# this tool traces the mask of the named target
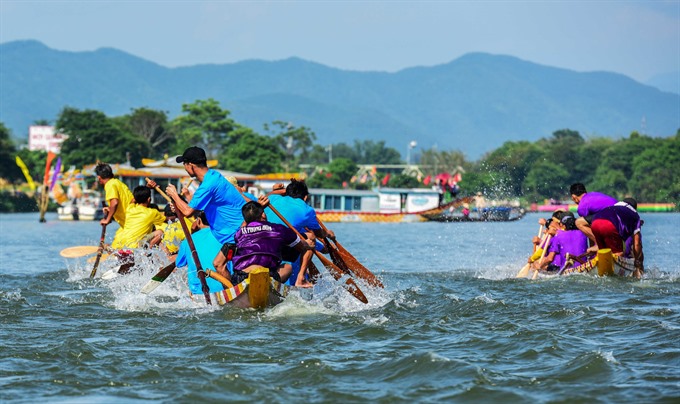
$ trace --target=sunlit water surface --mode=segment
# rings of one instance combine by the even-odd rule
[[[261,312],[232,308],[209,308],[191,301],[180,270],[149,296],[138,291],[158,268],[143,263],[140,272],[110,280],[88,279],[92,263],[59,257],[59,250],[73,245],[97,245],[100,229],[96,222],[58,222],[52,214],[40,225],[35,214],[0,215],[0,402],[136,402],[140,401],[193,402],[253,401],[338,402],[482,402],[677,402],[680,398],[680,313],[679,214],[646,214],[643,231],[647,273],[642,281],[581,275],[531,281],[514,277],[531,250],[530,238],[537,233],[539,215],[531,214],[513,223],[331,224],[341,243],[386,283],[384,291],[361,286],[371,303],[363,305],[327,279],[314,289],[313,296],[295,294],[278,306]],[[107,260],[98,273],[107,270]]]

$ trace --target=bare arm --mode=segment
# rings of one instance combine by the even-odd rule
[[[310,238],[306,239],[303,239],[294,246],[295,250],[296,250],[301,253],[303,253],[309,250],[315,249],[316,248],[316,244],[314,239]]]
[[[109,202],[109,207],[105,209],[105,213],[108,215],[100,221],[101,225],[105,226],[111,223],[113,219],[113,217],[119,205],[119,201],[117,198],[113,198],[107,202]]]
[[[230,280],[230,275],[226,268],[227,261],[226,257],[222,251],[219,251],[213,261],[213,266],[217,272],[219,274]]]
[[[551,262],[553,261],[556,254],[555,252],[550,252],[540,263],[540,269],[546,269]]]
[[[194,209],[190,207],[186,202],[179,197],[176,187],[172,184],[169,184],[166,188],[166,194],[172,198],[175,209],[177,209],[186,217],[192,216]]]
[[[642,246],[641,235],[638,231],[633,237],[633,253],[635,261],[635,267],[641,271],[644,271],[644,256]]]

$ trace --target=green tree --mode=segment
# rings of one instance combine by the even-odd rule
[[[569,173],[562,165],[553,163],[552,161],[545,159],[536,163],[528,172],[523,185],[526,189],[526,195],[530,200],[537,201],[544,197],[560,199],[565,193],[565,189],[568,189],[569,185],[568,183]]]
[[[16,157],[16,149],[14,143],[11,138],[11,133],[4,123],[0,121],[0,178],[3,178],[13,182],[23,177],[23,175],[16,164],[15,155]]]
[[[606,151],[616,143],[612,138],[597,137],[589,140],[578,147],[572,157],[576,163],[572,169],[569,184],[579,182],[585,184],[590,184],[594,181],[598,167],[602,161],[602,157]]]
[[[182,154],[187,147],[196,146],[204,149],[209,159],[215,158],[228,143],[230,134],[238,125],[229,117],[230,111],[221,108],[218,101],[210,98],[206,100],[199,100],[190,104],[183,104],[182,109],[183,114],[174,119],[171,123],[171,127],[176,136],[175,154]]]
[[[122,117],[126,130],[144,140],[149,144],[151,155],[148,157],[160,158],[165,154],[169,154],[174,147],[176,141],[168,123],[167,112],[142,107],[133,109],[131,113]]]
[[[421,169],[425,175],[436,175],[444,172],[453,173],[466,171],[472,166],[465,158],[464,153],[458,150],[440,151],[433,147],[433,148],[423,150],[420,159],[420,165]]]
[[[629,188],[631,192],[628,196],[632,196],[643,202],[673,202],[680,205],[680,161],[680,134],[668,139],[658,139],[654,148],[650,147],[640,153],[633,161],[633,174],[629,182]]]
[[[595,174],[592,185],[586,184],[588,188],[609,194],[618,198],[622,198],[626,195],[636,194],[635,190],[629,187],[629,181],[633,175],[633,162],[635,158],[647,149],[655,147],[655,140],[647,136],[640,135],[638,132],[632,132],[629,138],[618,141],[611,145],[603,154]]]
[[[291,122],[275,121],[270,124],[272,125],[265,124],[263,129],[271,134],[285,156],[284,165],[284,169],[287,171],[295,170],[300,164],[307,164],[316,138],[315,133],[310,129],[304,126],[296,127]]]
[[[343,158],[333,159],[326,169],[319,170],[307,180],[308,186],[318,188],[342,188],[344,182],[349,183],[350,179],[357,172],[358,168],[355,163],[348,159]]]
[[[70,136],[62,143],[61,154],[65,165],[73,165],[80,167],[100,161],[111,163],[123,162],[129,154],[132,166],[140,166],[142,158],[148,155],[149,146],[144,140],[126,132],[110,118],[100,111],[92,110],[81,111],[67,106],[60,114],[57,120],[56,126],[60,132]]]
[[[281,170],[281,163],[284,156],[275,141],[270,136],[263,136],[256,133],[249,128],[243,127],[239,127],[231,132],[229,136],[229,147],[225,148],[218,157],[221,168],[233,171],[255,174],[261,174],[275,172]]]
[[[536,163],[547,153],[539,149],[538,145],[525,141],[507,142],[497,149],[488,154],[483,161],[483,165],[491,175],[490,179],[496,178],[497,184],[495,187],[491,184],[484,184],[486,189],[485,194],[491,193],[489,187],[494,188],[502,189],[504,194],[510,196],[522,196],[525,190],[524,185],[525,180],[529,172]],[[500,179],[502,182],[502,186],[498,187]]]
[[[344,157],[344,156],[336,154],[335,145],[325,146],[325,147],[317,144],[313,144],[304,163],[312,165],[324,165],[328,164],[332,153],[333,158]]]
[[[390,147],[386,147],[385,141],[377,141],[367,140],[361,141],[355,140],[354,145],[354,152],[355,157],[354,161],[359,164],[401,164],[401,157],[399,152],[395,149]]]
[[[47,152],[43,150],[37,150],[31,151],[26,148],[20,150],[16,153],[22,160],[25,163],[32,178],[37,184],[41,184],[43,180],[47,157]],[[21,174],[20,180],[25,180],[23,174]]]
[[[391,175],[388,182],[385,186],[393,188],[417,188],[422,186],[418,181],[416,177],[400,174]]]

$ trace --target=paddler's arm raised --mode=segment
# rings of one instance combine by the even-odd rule
[[[169,197],[172,198],[175,208],[179,210],[185,217],[189,217],[194,213],[194,209],[189,206],[178,194],[176,187],[172,184],[169,184],[166,188],[166,192]]]

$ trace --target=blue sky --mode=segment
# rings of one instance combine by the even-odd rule
[[[128,1],[62,1],[0,0],[0,42],[24,39],[36,39],[55,49],[71,51],[89,51],[104,47],[113,47],[168,67],[192,65],[202,63],[230,63],[248,59],[278,60],[293,56],[347,70],[395,71],[412,66],[430,66],[449,62],[469,52],[484,52],[510,55],[541,64],[581,71],[605,70],[622,73],[644,83],[655,75],[680,71],[680,1],[299,1]]]

